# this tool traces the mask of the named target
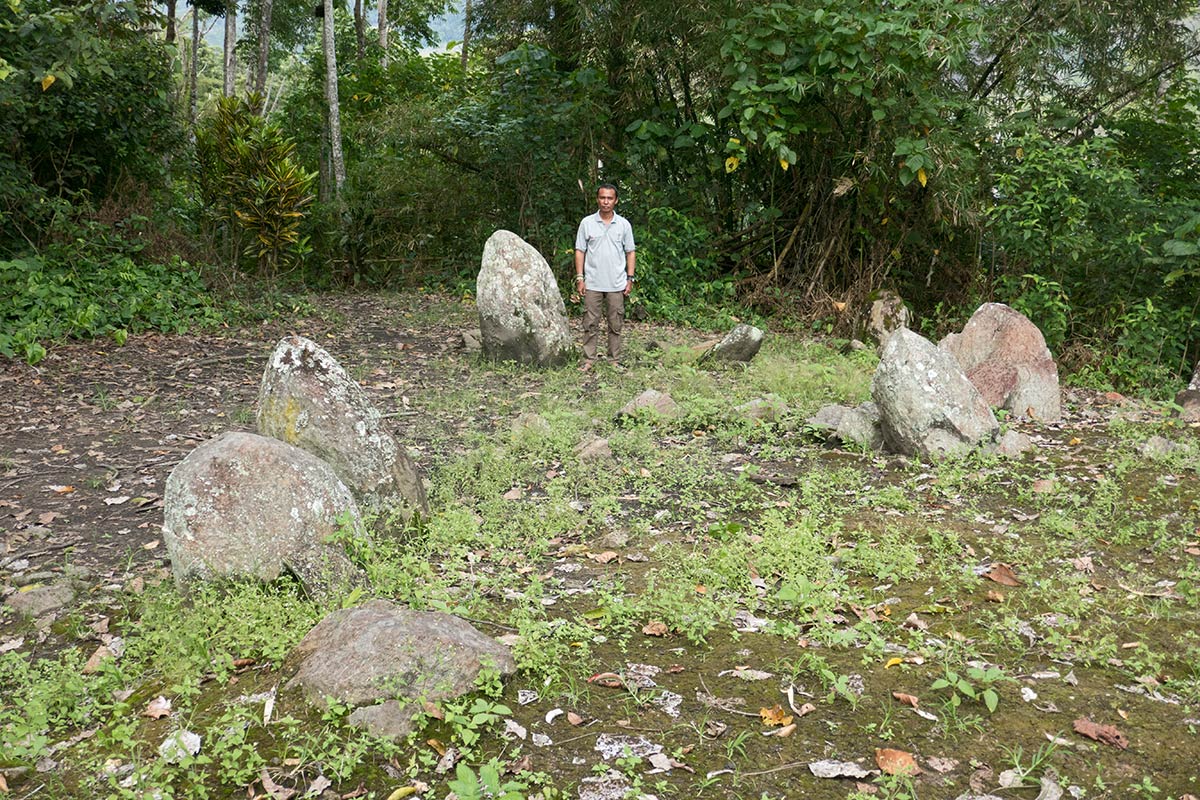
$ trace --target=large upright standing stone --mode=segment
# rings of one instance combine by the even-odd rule
[[[872,381],[872,396],[879,410],[885,445],[897,452],[928,457],[962,453],[983,442],[994,439],[999,426],[988,405],[960,369],[953,356],[912,331],[901,327],[888,338]]]
[[[329,353],[305,337],[293,336],[280,341],[265,368],[260,388],[257,424],[259,432],[301,448],[329,463],[366,509],[398,507],[408,516],[414,511],[428,514],[426,493],[418,469],[392,435],[384,429],[382,417],[361,388]]]
[[[761,347],[765,332],[754,326],[742,323],[738,325],[717,344],[701,356],[700,361],[714,360],[738,362],[749,362],[758,352]]]
[[[244,432],[228,432],[199,446],[178,464],[167,479],[164,492],[164,539],[176,579],[184,583],[191,579],[246,578],[271,581],[291,571],[311,594],[321,595],[343,591],[362,583],[362,577],[338,546],[327,541],[345,524],[361,535],[362,523],[357,505],[348,489],[323,460],[285,442]]]
[[[550,268],[538,251],[514,233],[499,229],[485,243],[477,285],[476,300],[479,313],[484,357],[496,360],[510,360],[541,367],[560,365],[570,356],[572,347],[564,303]]]
[[[891,290],[884,289],[878,292],[869,312],[866,334],[882,348],[890,337],[896,330],[907,328],[910,320],[909,310],[900,296]]]
[[[938,345],[953,354],[971,382],[991,406],[1003,408],[1021,416],[1029,416],[1042,421],[1057,421],[1061,415],[1061,402],[1057,367],[1040,330],[1024,315],[1004,304],[986,303],[978,308],[960,334],[949,334]]]

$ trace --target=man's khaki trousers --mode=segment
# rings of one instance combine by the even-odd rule
[[[607,302],[608,355],[615,361],[619,358],[622,345],[622,331],[624,315],[624,293],[620,291],[608,292],[585,290],[584,302],[585,310],[583,320],[583,350],[585,358],[590,360],[595,358],[600,324],[602,302]]]

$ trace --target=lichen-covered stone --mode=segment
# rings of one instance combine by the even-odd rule
[[[361,387],[327,351],[305,337],[293,336],[279,341],[265,369],[259,391],[257,426],[260,433],[299,447],[327,462],[352,491],[362,506],[369,510],[397,507],[408,517],[412,512],[429,513],[425,489],[418,469],[394,437],[384,427],[382,418]]]
[[[327,464],[309,453],[278,440],[242,432],[231,432],[202,444],[180,462],[168,477],[164,492],[164,540],[175,578],[183,583],[193,579],[245,578],[271,581],[290,571],[312,595],[339,595],[363,583],[363,578],[338,546],[328,541],[345,523],[355,535],[363,535],[361,516],[352,494]]]
[[[880,413],[884,442],[889,449],[904,454],[931,457],[962,453],[982,443],[994,441],[999,425],[986,402],[960,369],[953,356],[912,331],[901,327],[888,338],[872,381],[872,395]]]
[[[550,267],[538,251],[515,234],[505,230],[498,230],[485,243],[477,285],[476,300],[479,313],[483,355],[489,359],[511,361],[542,367],[562,365],[571,356],[572,345],[564,302]]]
[[[293,674],[287,688],[300,690],[311,703],[323,707],[328,698],[353,707],[349,720],[380,736],[398,738],[412,731],[412,719],[424,710],[423,704],[453,698],[473,690],[477,676],[485,668],[495,669],[503,676],[513,674],[516,666],[508,649],[461,619],[439,612],[417,612],[384,600],[373,600],[359,607],[334,611],[313,627],[288,657],[285,670]]]

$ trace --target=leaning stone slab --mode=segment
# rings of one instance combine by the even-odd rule
[[[680,408],[670,395],[653,389],[647,389],[631,400],[617,412],[616,418],[619,420],[636,415],[646,409],[650,409],[655,413],[663,417],[670,418],[678,416],[680,412]]]
[[[51,584],[35,586],[11,594],[4,602],[16,612],[31,618],[40,617],[50,612],[58,610],[72,603],[77,594],[69,581],[62,581]]]
[[[550,267],[538,251],[515,234],[505,230],[498,230],[485,243],[477,282],[476,301],[479,313],[483,355],[487,358],[545,367],[561,365],[571,356],[572,346],[564,302]]]
[[[379,736],[400,737],[412,731],[412,719],[423,710],[423,704],[453,698],[471,691],[482,668],[493,668],[506,676],[515,672],[515,664],[508,649],[461,619],[439,612],[417,612],[384,600],[374,600],[356,608],[334,611],[313,627],[288,657],[288,671],[293,673],[287,687],[299,689],[311,704],[322,705],[330,698],[355,708],[348,719]]]
[[[713,360],[717,361],[748,362],[757,354],[761,347],[765,333],[759,328],[746,324],[739,324],[719,342],[700,357],[701,362]]]
[[[300,447],[328,463],[366,509],[398,508],[408,517],[414,512],[428,514],[426,493],[418,469],[394,437],[385,429],[382,418],[361,387],[329,353],[307,338],[294,336],[279,341],[263,373],[258,400],[257,428],[260,433]]]
[[[249,433],[231,432],[202,444],[180,462],[168,477],[164,492],[164,540],[177,582],[226,578],[271,581],[290,571],[311,595],[319,596],[338,595],[364,583],[361,575],[338,546],[327,542],[346,523],[360,536],[363,531],[360,513],[350,491],[327,464],[310,453],[278,440]]]
[[[1042,421],[1057,421],[1061,416],[1061,401],[1057,367],[1040,330],[1024,315],[1004,304],[986,303],[978,308],[960,334],[949,334],[939,343],[940,347],[952,353],[969,379],[991,406],[1004,408],[1022,416],[1029,416]]]
[[[963,453],[982,443],[994,440],[999,426],[987,403],[962,372],[953,356],[912,331],[902,328],[891,335],[884,346],[879,364],[872,379],[872,395],[880,413],[884,441],[887,447],[899,453],[924,457],[936,457]]]

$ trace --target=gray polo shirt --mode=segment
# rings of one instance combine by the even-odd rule
[[[627,279],[625,268],[625,254],[636,249],[631,225],[625,218],[614,212],[613,219],[607,224],[602,221],[598,211],[580,220],[574,249],[585,253],[584,267],[586,290],[609,292],[625,291]]]

